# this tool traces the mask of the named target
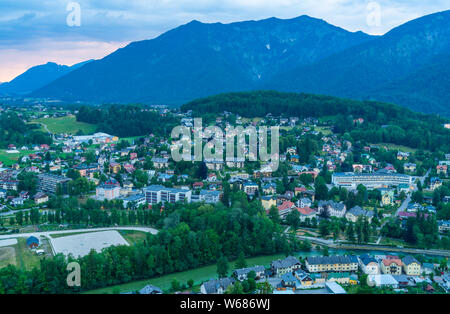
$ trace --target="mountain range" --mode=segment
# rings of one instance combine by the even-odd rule
[[[33,67],[9,82],[4,83],[0,83],[0,95],[14,96],[17,95],[26,95],[44,86],[92,61],[91,60],[83,62],[71,66],[61,65],[51,62]]]
[[[377,100],[397,103],[415,110],[450,115],[449,63],[450,50],[450,10],[422,17],[404,24],[381,36],[373,36],[360,32],[350,32],[321,20],[305,16],[285,20],[276,18],[227,24],[217,23],[208,24],[194,21],[171,30],[154,39],[134,42],[101,59],[83,65],[34,90],[29,96],[40,98],[106,103],[139,103],[180,105],[196,98],[225,92],[262,89],[323,94],[359,99]]]

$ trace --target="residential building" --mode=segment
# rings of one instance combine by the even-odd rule
[[[286,217],[292,210],[295,206],[296,205],[292,202],[288,201],[284,201],[282,204],[277,207],[279,212],[279,215],[281,219],[285,219]]]
[[[417,261],[414,257],[413,257],[409,255],[402,259],[403,267],[405,274],[411,276],[418,276],[422,274],[422,270],[421,263]]]
[[[212,204],[218,203],[220,200],[221,192],[216,190],[202,190],[198,193],[200,194],[192,193],[191,194],[191,202],[200,202],[204,201],[205,203]]]
[[[167,168],[169,165],[169,159],[167,158],[162,158],[154,157],[152,158],[153,166],[157,169]]]
[[[417,168],[415,163],[406,163],[403,165],[404,169],[405,172],[414,173],[416,172],[416,168]]]
[[[55,194],[57,191],[59,186],[61,192],[64,194],[67,194],[68,184],[71,180],[72,179],[62,176],[45,173],[38,175],[38,190],[45,192]]]
[[[146,198],[146,202],[149,204],[166,203],[164,202],[173,203],[180,201],[182,202],[184,201],[191,202],[191,190],[187,189],[168,188],[161,185],[152,185],[144,188],[144,193]]]
[[[262,186],[262,190],[265,195],[266,194],[272,195],[276,193],[276,184],[271,182],[266,184]]]
[[[292,256],[289,256],[282,260],[277,260],[272,262],[271,267],[272,271],[275,276],[280,277],[285,274],[287,273],[291,273],[295,270],[301,268],[301,264],[298,259]]]
[[[117,180],[113,179],[111,179],[96,187],[96,199],[101,200],[112,200],[120,197],[121,195],[120,193],[121,189],[120,185]]]
[[[226,166],[230,168],[244,168],[245,164],[245,158],[231,157],[227,157],[226,160]]]
[[[344,203],[339,203],[329,200],[331,201],[319,201],[318,206],[318,210],[319,214],[323,214],[325,212],[323,211],[328,211],[328,215],[331,217],[339,217],[337,218],[344,217],[344,216],[346,212],[346,207]]]
[[[111,162],[109,165],[109,171],[115,174],[119,173],[121,169],[121,165],[120,164],[115,162]]]
[[[45,193],[39,192],[34,195],[34,202],[37,204],[41,204],[47,202],[48,202],[49,198]]]
[[[441,187],[442,186],[442,182],[440,178],[436,177],[432,177],[430,180],[430,190],[433,191]]]
[[[304,222],[306,219],[310,219],[310,220],[317,217],[317,212],[313,209],[309,207],[301,207],[296,209],[300,212],[300,221]]]
[[[290,288],[295,289],[297,285],[297,278],[291,273],[293,272],[288,272],[281,275],[281,287],[286,288]]]
[[[206,167],[210,170],[216,171],[220,171],[222,170],[224,166],[224,162],[221,160],[205,160]]]
[[[359,217],[365,217],[368,221],[370,224],[375,212],[371,211],[364,210],[362,207],[356,206],[347,211],[347,212],[345,215],[346,219],[355,223],[357,221]]]
[[[381,269],[383,274],[397,275],[401,275],[402,274],[402,270],[403,264],[401,260],[396,258],[390,258],[386,259],[383,259],[381,263]]]
[[[308,198],[304,197],[300,199],[297,202],[297,207],[303,208],[307,207],[311,207],[312,205],[312,201]]]
[[[445,175],[446,175],[448,170],[448,166],[446,165],[437,165],[436,170],[438,175],[442,174]]]
[[[139,294],[143,294],[147,295],[154,294],[161,294],[163,293],[161,289],[155,286],[151,285],[146,285],[145,287],[140,290],[139,289]]]
[[[381,193],[381,204],[384,206],[390,206],[394,204],[394,191],[390,189],[380,189]]]
[[[450,220],[442,220],[438,222],[438,228],[439,232],[444,233],[444,232],[448,232],[450,229]]]
[[[314,284],[314,281],[310,274],[301,269],[296,269],[293,274],[303,287],[308,286],[310,286]]]
[[[272,206],[276,206],[277,202],[276,201],[276,197],[274,196],[262,196],[261,199],[262,205],[267,212]]]
[[[248,274],[253,271],[256,275],[255,279],[257,280],[265,278],[265,267],[263,266],[252,266],[254,267],[249,267],[245,268],[237,269],[233,272],[234,277],[240,281],[246,280],[248,278]]]
[[[146,199],[144,194],[134,194],[127,196],[119,198],[123,201],[123,205],[126,209],[129,206],[134,209],[140,206],[140,205],[144,205],[146,203]]]
[[[17,191],[18,189],[19,182],[18,180],[4,179],[5,180],[0,180],[0,188],[4,190],[12,190]]]
[[[361,269],[365,274],[372,275],[376,275],[380,274],[380,267],[378,261],[374,258],[366,254],[363,255],[362,255],[358,258],[359,262],[359,265]]]
[[[74,167],[75,170],[79,171],[81,177],[88,177],[93,178],[95,173],[98,173],[100,169],[99,165],[97,163],[93,163],[88,165],[84,164],[81,164]]]
[[[307,258],[305,264],[307,269],[310,273],[327,272],[356,272],[358,269],[358,259],[354,256],[312,256]]]
[[[232,278],[222,278],[220,279],[213,279],[206,282],[202,284],[200,288],[200,292],[203,294],[224,294],[227,289],[229,286],[234,284],[236,279]]]
[[[243,188],[244,192],[248,195],[254,195],[259,188],[258,184],[257,184],[253,182],[247,182],[243,184]]]

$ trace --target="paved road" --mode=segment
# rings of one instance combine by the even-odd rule
[[[428,177],[431,171],[431,169],[428,169],[428,170],[424,176],[420,177],[418,177],[423,187],[426,178]]]
[[[411,193],[409,193],[408,192],[407,197],[400,207],[398,209],[396,213],[397,217],[399,213],[402,212],[406,211],[406,210],[408,206],[411,201]],[[414,177],[414,181],[418,178],[421,183],[423,187],[425,180],[429,175],[431,171],[431,169],[428,169],[428,170],[423,176],[419,177]]]
[[[406,211],[407,207],[408,207],[410,202],[411,202],[411,195],[412,194],[408,193],[406,198],[398,209],[396,213],[396,216],[398,216],[400,212],[402,212]]]
[[[138,231],[155,234],[158,232],[156,229],[147,227],[107,227],[105,228],[101,228],[79,229],[72,229],[53,231],[42,232],[22,233],[4,235],[0,235],[0,240],[5,239],[17,238],[33,236],[43,236],[48,237],[53,234],[77,233],[82,232],[94,232],[98,231],[119,230],[129,230]]]

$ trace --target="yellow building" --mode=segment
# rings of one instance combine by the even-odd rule
[[[421,265],[414,257],[410,256],[407,256],[402,259],[403,264],[403,268],[406,275],[413,276],[418,276],[422,274],[422,269]]]
[[[384,206],[389,206],[394,204],[394,192],[391,190],[386,189],[382,189],[381,192],[381,204]]]
[[[273,196],[264,196],[261,198],[262,206],[263,206],[265,210],[269,210],[272,206],[276,206],[277,205],[276,200],[277,199]]]
[[[121,165],[118,163],[111,163],[109,166],[110,173],[111,172],[115,174],[119,173],[121,169]]]
[[[390,258],[388,259],[383,259],[381,265],[381,269],[383,274],[400,275],[402,274],[402,268],[403,264],[401,260],[399,259]]]

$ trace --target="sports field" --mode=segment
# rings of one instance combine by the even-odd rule
[[[42,118],[34,120],[30,123],[38,123],[42,125],[41,131],[49,131],[54,134],[61,134],[65,133],[70,134],[76,134],[80,130],[85,134],[90,134],[95,133],[97,126],[93,124],[90,124],[76,121],[76,117],[73,115],[69,115],[64,117],[58,118]]]

